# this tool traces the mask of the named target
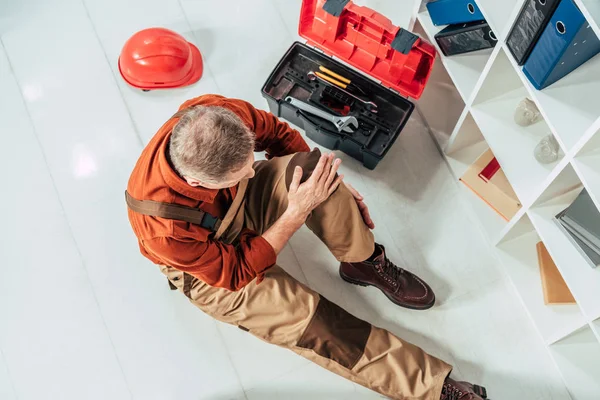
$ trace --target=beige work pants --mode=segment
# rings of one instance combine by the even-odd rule
[[[333,372],[393,399],[416,399],[439,400],[444,380],[451,370],[449,365],[390,333],[355,317],[296,280],[276,265],[266,271],[264,281],[258,284],[255,280],[237,292],[212,287],[188,274],[167,266],[160,267],[172,284],[185,294],[200,309],[218,320],[235,325],[265,341],[291,350]],[[263,232],[275,222],[287,207],[287,190],[295,165],[303,166],[306,176],[318,159],[318,153],[312,152],[257,162],[255,166],[256,175],[251,181],[241,182],[238,193],[217,234],[221,240],[232,243],[244,227]],[[305,223],[327,246],[339,261],[357,262],[365,260],[374,252],[374,236],[365,225],[351,193],[342,185],[330,198],[316,209]]]

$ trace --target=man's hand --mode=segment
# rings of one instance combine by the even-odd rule
[[[300,216],[306,219],[311,212],[328,198],[335,191],[342,181],[344,175],[336,176],[337,171],[341,163],[341,159],[334,159],[334,153],[321,156],[317,165],[312,174],[304,183],[300,184],[303,173],[302,168],[298,166],[295,168],[293,178],[288,193],[288,210],[292,213]]]
[[[368,206],[364,203],[364,199],[357,190],[350,185],[351,184],[346,183],[346,186],[355,198],[357,205],[362,215],[363,219],[365,223],[370,229],[374,229],[375,227],[374,223],[371,218],[368,208]]]
[[[288,193],[288,207],[283,214],[262,236],[270,244],[278,255],[289,239],[302,225],[310,213],[333,193],[342,181],[344,175],[336,176],[341,160],[335,159],[333,154],[322,155],[317,165],[312,174],[304,183],[300,184],[303,173],[301,167],[296,167]]]

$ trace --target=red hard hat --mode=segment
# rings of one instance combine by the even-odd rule
[[[125,43],[119,58],[119,71],[126,82],[135,87],[143,89],[174,88],[192,84],[199,80],[203,71],[202,57],[197,47],[186,41],[184,37],[170,30],[163,28],[149,28],[136,33]]]

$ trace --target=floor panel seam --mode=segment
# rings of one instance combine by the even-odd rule
[[[247,400],[246,391],[242,382],[241,377],[233,361],[230,350],[228,346],[224,336],[221,331],[220,326],[221,323],[226,324],[223,322],[218,321],[211,317],[216,329],[220,339],[223,344],[226,353],[231,366],[233,370],[240,388],[243,394],[245,399]]]
[[[10,383],[10,387],[12,388],[12,392],[17,400],[19,399],[19,396],[15,386],[14,381],[10,373],[10,371],[6,357],[0,345],[0,357],[3,361],[4,366],[5,366],[8,379]],[[1,38],[0,41],[1,43]]]
[[[91,26],[97,41],[104,55],[104,57],[111,73],[114,82],[120,95],[125,108],[130,119],[136,136],[142,148],[145,146],[144,141],[141,135],[138,127],[129,107],[122,90],[117,77],[111,66],[110,59],[96,28],[92,18],[86,5],[85,0],[81,0],[81,2]]]
[[[199,47],[199,42],[194,30],[190,22],[189,18],[181,1],[182,0],[177,0],[179,6],[184,18],[189,30],[190,34],[193,36],[196,46]],[[215,75],[212,72],[207,60],[203,58],[203,68],[209,72],[209,74],[217,89],[218,93],[221,93],[221,88],[220,88]]]
[[[107,324],[105,319],[93,284],[82,253],[79,245],[75,237],[75,235],[59,191],[53,174],[49,165],[45,150],[40,140],[27,103],[22,95],[23,91],[14,69],[8,53],[1,37],[0,44],[6,56],[10,72],[12,73],[20,94],[27,115],[29,119],[34,138],[41,152],[42,158],[52,182],[52,187],[57,198],[60,208],[64,215],[65,222],[68,228],[69,233],[74,245],[79,259],[87,280],[90,286],[90,290],[100,316],[109,341],[110,345],[113,350],[115,357],[130,397],[133,398],[127,379]]]

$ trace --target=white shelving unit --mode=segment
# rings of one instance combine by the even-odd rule
[[[496,252],[521,301],[563,377],[565,384],[574,400],[600,400],[600,268],[592,268],[556,223],[554,216],[571,204],[583,188],[587,189],[600,211],[600,54],[560,81],[541,91],[535,90],[509,53],[505,39],[525,0],[475,0],[499,40],[495,48],[463,55],[448,57],[443,56],[433,37],[442,27],[433,26],[425,6],[426,0],[421,2],[415,21],[414,31],[429,39],[438,48],[439,58],[427,88],[418,105],[454,176],[458,180],[472,163],[490,147],[522,203],[522,208],[510,221],[506,221],[463,185],[463,195],[473,218],[496,248]],[[539,241],[544,243],[576,301],[573,305],[544,305],[536,246]],[[543,136],[553,134],[562,148],[558,161],[548,165],[538,164],[532,152]],[[542,119],[534,125],[524,128],[514,123],[513,117],[517,104],[526,97],[532,99],[541,111]],[[600,36],[600,0],[575,0],[596,34]]]

